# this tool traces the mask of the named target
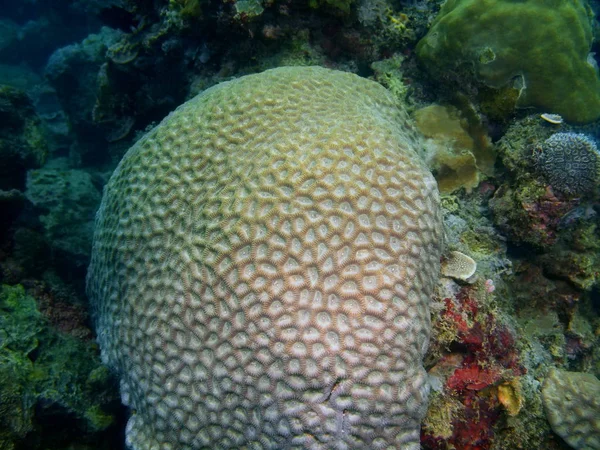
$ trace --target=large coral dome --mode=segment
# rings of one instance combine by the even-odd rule
[[[276,69],[217,85],[184,104],[130,149],[108,183],[98,215],[88,285],[103,359],[120,377],[123,402],[131,408],[126,440],[134,450],[177,449],[419,449],[419,425],[427,407],[428,382],[422,363],[430,332],[428,302],[438,275],[441,246],[441,220],[436,182],[415,151],[420,141],[411,133],[406,113],[397,108],[391,95],[380,85],[351,74],[313,67]]]
[[[457,80],[459,90],[467,79],[471,82],[477,81],[494,88],[512,87],[518,90],[517,106],[534,107],[560,114],[568,121],[581,123],[592,122],[600,118],[600,79],[592,48],[594,41],[594,15],[586,0],[446,0],[427,34],[417,45],[417,54],[425,69],[435,78],[441,81],[452,79]]]

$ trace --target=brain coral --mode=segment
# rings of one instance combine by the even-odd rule
[[[543,174],[554,189],[569,195],[581,195],[593,192],[600,182],[600,153],[592,140],[582,133],[555,133],[546,140],[534,155],[537,170]]]
[[[559,435],[573,448],[579,450],[600,450],[600,382],[593,374],[570,372],[556,369],[552,369],[544,381],[542,392],[542,398],[547,417],[554,431]]]
[[[212,87],[179,108],[129,150],[108,183],[98,215],[88,285],[104,360],[120,374],[123,402],[132,408],[126,439],[132,449],[342,449],[419,448],[419,425],[426,409],[428,386],[422,363],[430,332],[428,301],[439,271],[441,224],[436,183],[415,152],[418,141],[408,130],[406,113],[397,109],[390,94],[380,85],[351,74],[314,68],[279,68]]]

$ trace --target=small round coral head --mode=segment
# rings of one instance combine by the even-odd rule
[[[551,124],[558,125],[562,124],[564,120],[563,119],[560,115],[552,113],[542,113],[540,116],[543,120]]]

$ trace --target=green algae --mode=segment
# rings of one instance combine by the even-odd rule
[[[32,442],[50,440],[42,445],[44,449],[61,448],[58,442],[80,442],[109,428],[115,422],[115,409],[119,403],[114,381],[105,367],[101,365],[97,348],[93,342],[83,341],[54,330],[38,309],[36,300],[25,292],[23,285],[11,286],[5,285],[0,288],[0,449],[21,449],[25,439]],[[71,428],[58,430],[48,430],[47,420],[60,420],[60,417],[75,419]],[[42,448],[35,444],[27,444],[33,449]]]
[[[400,54],[395,54],[390,58],[372,63],[371,67],[374,72],[374,79],[388,89],[397,100],[399,105],[405,105],[408,91],[408,88],[403,81],[403,77],[402,64],[405,58]]]

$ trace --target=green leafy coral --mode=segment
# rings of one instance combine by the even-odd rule
[[[488,87],[501,88],[509,85],[518,87],[521,91],[517,102],[518,106],[536,106],[562,115],[566,120],[576,122],[590,122],[600,117],[600,80],[590,52],[593,39],[592,13],[584,0],[448,0],[443,6],[427,35],[418,43],[417,50],[419,59],[430,73],[439,79],[451,76],[450,72],[472,70],[476,79]]]

